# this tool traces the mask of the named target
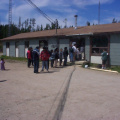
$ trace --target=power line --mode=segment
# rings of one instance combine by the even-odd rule
[[[98,24],[100,24],[100,0],[99,2],[98,13]]]
[[[47,20],[53,24],[54,24],[54,20],[53,20],[46,14],[39,8],[30,0],[24,0],[27,1],[34,9],[35,7],[35,10],[44,16]]]

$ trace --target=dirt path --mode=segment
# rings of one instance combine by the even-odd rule
[[[120,75],[118,74],[102,72],[85,69],[78,67],[73,68],[73,66],[62,68],[50,68],[50,72],[48,74],[46,71],[39,74],[33,74],[33,68],[27,68],[25,63],[14,62],[10,63],[11,62],[6,62],[6,71],[0,71],[0,120],[61,120],[115,120],[119,120],[120,116],[120,93],[119,95],[120,89]]]

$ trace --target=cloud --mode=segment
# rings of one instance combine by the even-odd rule
[[[74,5],[81,7],[81,8],[89,5],[95,5],[99,3],[99,1],[100,1],[100,4],[110,3],[114,1],[115,0],[77,0],[73,0]]]

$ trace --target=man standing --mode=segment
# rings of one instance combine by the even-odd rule
[[[73,62],[73,53],[74,51],[72,47],[72,44],[70,44],[69,53],[70,58],[70,62]]]
[[[74,44],[72,48],[73,48],[73,59],[75,63],[76,57],[76,52],[77,48],[76,50],[76,44]]]
[[[34,68],[34,73],[38,73],[39,63],[39,55],[40,55],[39,51],[39,47],[37,46],[33,51],[33,56]]]
[[[29,46],[27,53],[28,65],[29,68],[31,64],[31,48]]]
[[[63,56],[64,54],[64,66],[67,66],[67,61],[68,51],[66,46],[64,49]]]
[[[105,49],[103,49],[103,53],[101,54],[102,56],[102,69],[106,69],[107,56],[107,51],[106,53]]]
[[[46,67],[46,69],[49,73],[48,68],[48,60],[50,56],[48,52],[44,46],[43,49],[43,50],[40,55],[40,59],[42,60],[42,70],[40,71],[44,71],[44,67]]]

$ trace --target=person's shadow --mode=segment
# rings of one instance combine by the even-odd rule
[[[0,82],[6,82],[8,80],[0,80]]]

